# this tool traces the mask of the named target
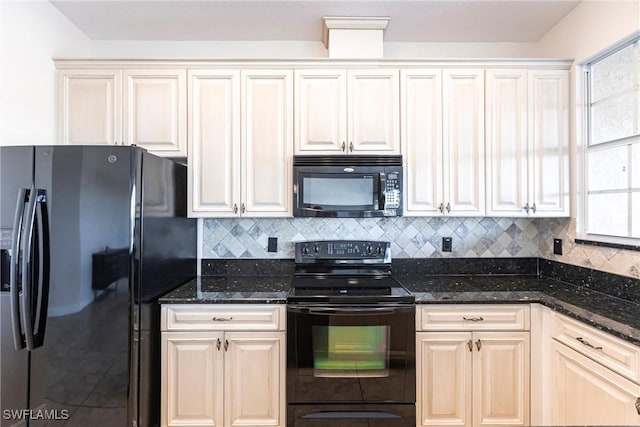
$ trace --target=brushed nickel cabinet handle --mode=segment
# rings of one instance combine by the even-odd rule
[[[523,208],[527,214],[529,214],[530,208],[528,202],[527,202],[525,206]]]
[[[532,212],[535,214],[537,209],[536,206],[535,202],[534,202],[531,208]]]
[[[212,321],[225,322],[233,320],[233,317],[225,318],[215,317],[215,315],[212,319]]]
[[[349,144],[350,153],[351,152],[355,151],[354,150],[354,145],[352,141]]]
[[[467,347],[468,347],[470,352],[474,351],[473,350],[473,343],[471,339],[470,338],[467,342]]]
[[[479,352],[481,349],[481,345],[482,347],[481,341],[479,338],[476,342],[476,346]]]
[[[346,148],[346,144],[344,140],[341,145],[341,151],[344,152],[345,152]]]
[[[446,206],[447,213],[450,213],[451,211],[451,207],[449,201]]]
[[[234,214],[237,214],[238,212],[238,207],[236,203],[235,202],[233,208]]]
[[[463,320],[467,321],[476,322],[483,321],[484,319],[484,318],[480,316],[476,317],[469,317],[463,316]]]
[[[442,215],[444,212],[444,204],[442,203],[441,202],[438,208],[438,209]]]
[[[590,343],[583,338],[581,337],[577,337],[576,340],[580,342],[582,344],[596,350],[603,350],[603,347],[599,346],[595,346]]]
[[[244,214],[246,212],[245,203],[242,203],[241,206],[241,214]]]

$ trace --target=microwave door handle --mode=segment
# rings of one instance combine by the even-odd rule
[[[379,210],[384,210],[385,208],[386,199],[385,195],[386,183],[386,174],[383,172],[380,173],[379,186],[380,186],[378,190],[379,197],[378,198]]]
[[[22,269],[22,257],[21,253],[22,245],[25,204],[29,190],[25,188],[19,190],[18,194],[14,219],[13,228],[10,271],[10,296],[11,308],[12,328],[14,344],[15,349],[18,351],[24,348],[24,338],[21,326],[18,279]]]

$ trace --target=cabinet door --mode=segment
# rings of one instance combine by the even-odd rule
[[[562,344],[554,341],[552,345],[553,357],[553,369],[552,376],[555,382],[552,401],[555,405],[552,412],[554,425],[640,425],[640,416],[635,405],[640,394],[640,386],[632,382]]]
[[[442,71],[435,69],[426,69],[422,70],[402,70],[401,75],[401,107],[403,111],[402,120],[402,150],[405,165],[404,169],[405,201],[404,212],[405,216],[434,215],[442,215],[439,205],[443,203],[443,181],[442,124]]]
[[[128,144],[135,144],[143,147],[155,154],[164,156],[181,157],[187,156],[186,105],[186,70],[146,70],[124,70],[124,77],[125,81],[123,95],[124,103],[123,126],[124,142]]]
[[[300,70],[295,72],[295,99],[294,103],[295,127],[295,154],[341,154],[346,151],[346,102],[346,70]]]
[[[443,70],[443,100],[444,174],[444,188],[446,212],[456,216],[483,216],[485,212],[484,129],[484,69],[465,69],[463,70]]]
[[[348,71],[348,151],[361,154],[369,153],[378,154],[396,154],[400,152],[399,76],[399,70],[360,70]]]
[[[530,344],[530,337],[529,332],[473,332],[473,390],[474,426],[529,426],[530,364],[529,360]]]
[[[472,354],[469,346],[472,336],[471,332],[418,332],[416,345],[417,375],[417,426],[471,426],[472,420],[471,394],[472,390]]]
[[[569,216],[570,211],[569,200],[569,148],[568,144],[569,134],[569,113],[568,106],[569,102],[568,71],[540,71],[529,71],[529,105],[530,113],[529,136],[532,152],[530,167],[530,192],[535,209],[535,216]]]
[[[486,70],[486,77],[486,152],[487,164],[487,216],[527,216],[527,211],[522,208],[528,204],[528,176],[527,91],[527,70]]]
[[[285,332],[230,332],[225,334],[225,396],[225,426],[278,426],[285,427],[285,339]]]
[[[67,70],[58,72],[58,129],[57,142],[61,144],[112,144],[121,143],[121,72],[117,70],[103,69],[105,70]]]
[[[251,70],[242,72],[241,102],[242,150],[241,155],[243,168],[241,178],[241,187],[244,201],[241,207],[241,213],[250,216],[292,216],[292,165],[293,143],[292,111],[293,99],[292,70]]]
[[[220,349],[223,337],[223,333],[211,332],[172,332],[162,333],[161,344],[162,363],[161,418],[161,426],[222,426],[223,418],[223,353]]]
[[[189,134],[188,180],[189,216],[236,216],[240,205],[240,73],[236,70],[189,70]]]

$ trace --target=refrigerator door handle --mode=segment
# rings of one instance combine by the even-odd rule
[[[29,190],[25,188],[19,190],[17,198],[13,227],[10,272],[10,295],[11,307],[12,329],[15,349],[20,350],[24,348],[24,338],[21,327],[19,297],[18,280],[21,273],[22,259],[21,246],[25,205]]]
[[[31,273],[33,269],[31,254],[33,246],[33,239],[37,197],[35,188],[32,187],[29,191],[29,199],[25,213],[26,219],[23,224],[23,229],[22,252],[23,257],[22,266],[22,275],[21,280],[22,284],[20,304],[22,325],[26,344],[26,349],[30,351],[35,349],[33,333],[33,319],[31,311],[32,303],[32,280]]]
[[[36,216],[38,231],[38,245],[39,261],[38,285],[36,289],[35,297],[36,303],[35,307],[36,311],[35,315],[33,335],[35,348],[43,346],[46,325],[50,277],[49,273],[50,259],[48,210],[46,190],[37,190],[37,212]]]

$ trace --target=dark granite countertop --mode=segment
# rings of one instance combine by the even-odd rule
[[[577,319],[640,346],[640,305],[620,298],[555,280],[533,276],[503,275],[420,276],[404,275],[394,275],[398,280],[415,295],[417,304],[452,303],[458,304],[471,303],[540,303],[556,311]],[[254,276],[199,276],[161,298],[159,303],[200,303],[211,304],[234,303],[260,303],[285,304],[292,277],[291,275],[272,276],[258,275]]]
[[[533,276],[494,275],[476,275],[473,276],[395,276],[399,281],[416,296],[416,304],[451,303],[459,304],[470,303],[540,303],[558,312],[569,316],[640,346],[640,305],[632,302],[583,287],[576,286],[555,280]]]
[[[199,276],[160,298],[160,304],[173,303],[191,304],[195,303],[202,304],[225,304],[243,303],[282,304],[286,303],[287,294],[290,287],[292,276]]]

